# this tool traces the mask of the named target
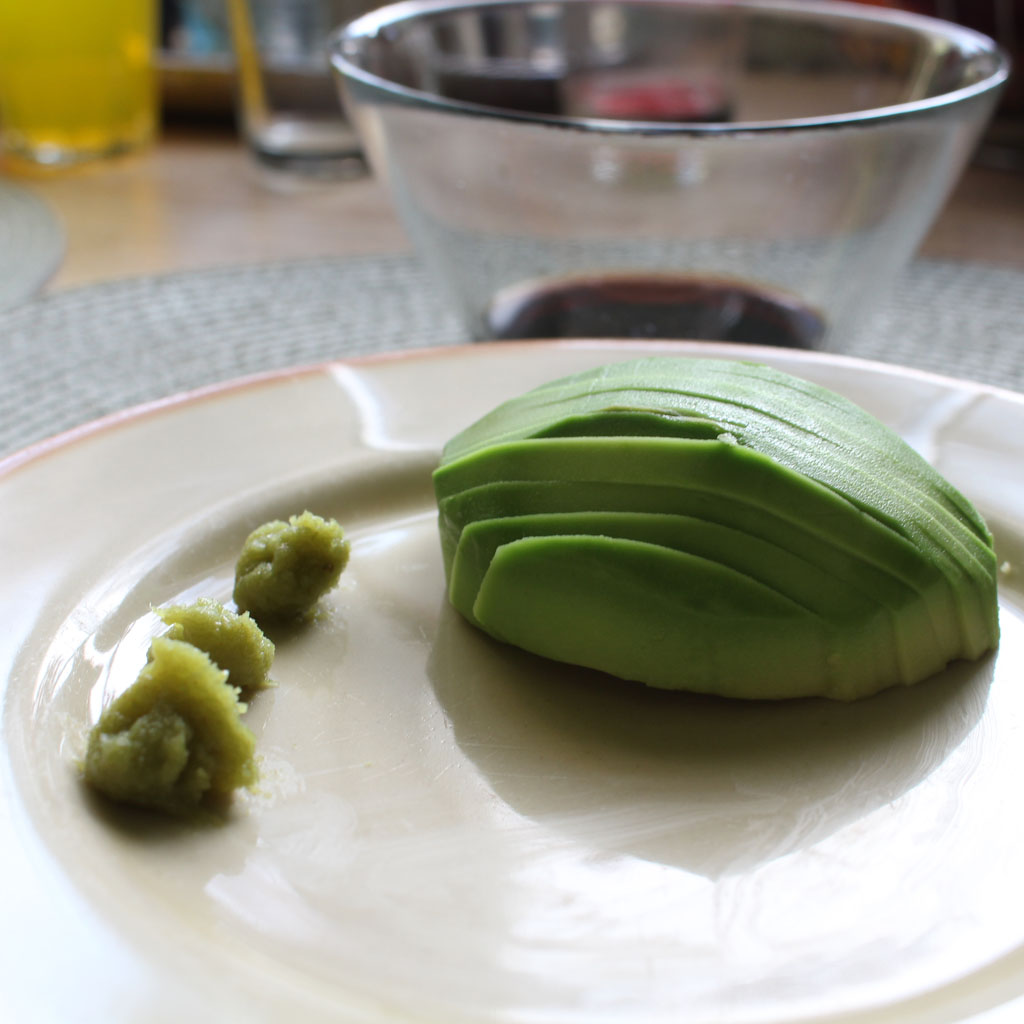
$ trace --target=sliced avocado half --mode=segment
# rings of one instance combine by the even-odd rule
[[[915,682],[955,657],[978,657],[998,641],[994,553],[988,528],[969,502],[894,433],[846,399],[803,380],[752,363],[663,357],[613,365],[554,382],[502,405],[449,442],[434,476],[445,566],[455,607],[489,632],[542,654],[523,624],[534,619],[529,608],[519,611],[515,632],[503,623],[515,600],[540,600],[521,574],[541,558],[561,568],[557,588],[548,572],[541,572],[565,610],[561,632],[582,634],[618,604],[641,599],[631,588],[638,567],[663,554],[662,592],[648,592],[649,607],[690,607],[678,593],[670,601],[666,570],[675,567],[677,590],[688,592],[724,571],[794,604],[824,627],[826,657],[846,665],[855,651],[862,668],[826,672],[819,666],[819,692],[851,698],[890,684]],[[733,693],[733,689],[686,682],[706,675],[707,665],[674,668],[673,684],[648,668],[630,675],[650,683]],[[605,558],[610,577],[630,581],[622,595],[583,593],[573,602],[566,586],[594,587],[601,567],[573,562]],[[752,679],[748,696],[767,695],[765,680]],[[619,659],[608,656],[604,669],[624,675]],[[574,661],[570,636],[556,659]],[[735,641],[742,646],[752,634],[748,624]],[[772,683],[777,696],[793,689]],[[618,520],[587,517],[612,512]],[[641,518],[666,515],[672,522]],[[829,584],[841,595],[828,599]]]

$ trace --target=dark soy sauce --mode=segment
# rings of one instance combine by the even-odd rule
[[[596,337],[716,340],[810,349],[822,339],[827,325],[820,314],[792,297],[731,280],[681,275],[618,274],[554,278],[532,285],[515,286],[499,294],[486,314],[490,336],[501,340],[518,339]]]

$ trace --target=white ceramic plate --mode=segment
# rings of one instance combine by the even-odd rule
[[[1020,1020],[1024,977],[1024,814],[1019,810],[1024,748],[1024,399],[989,389],[827,356],[746,348],[613,343],[484,345],[332,366],[248,381],[132,412],[27,451],[1,465],[3,738],[0,838],[0,1018],[12,1021],[98,1021],[623,1022],[915,1022]],[[904,434],[975,501],[993,528],[1004,567],[1001,651],[917,686],[846,707],[818,701],[745,705],[641,689],[503,649],[467,627],[446,606],[428,475],[444,440],[498,401],[562,373],[655,350],[759,358],[847,393]],[[158,625],[149,605],[206,595],[227,600],[239,542],[256,523],[307,508],[342,519],[354,540],[351,567],[314,624],[279,643],[275,689],[258,695],[247,715],[264,760],[264,792],[239,799],[222,827],[190,828],[104,807],[80,786],[74,762],[103,703],[135,677]]]

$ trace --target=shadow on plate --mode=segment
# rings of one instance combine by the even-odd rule
[[[245,810],[240,810],[235,799],[229,798],[213,803],[205,804],[191,812],[174,814],[112,801],[82,781],[79,787],[82,804],[93,817],[106,827],[114,830],[122,839],[147,845],[157,845],[182,842],[196,835],[219,829],[233,822],[246,822]]]
[[[594,849],[674,865],[712,879],[743,871],[810,846],[906,793],[932,773],[971,731],[982,715],[993,674],[994,656],[977,663],[957,663],[930,681],[850,704],[811,699],[782,702],[743,702],[646,688],[588,670],[553,663],[496,642],[471,627],[447,605],[443,608],[428,669],[435,692],[452,724],[456,742],[500,797],[516,812]]]

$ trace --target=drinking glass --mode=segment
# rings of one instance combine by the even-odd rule
[[[0,142],[8,164],[20,169],[65,167],[131,150],[148,143],[155,134],[158,118],[158,103],[154,64],[157,14],[154,0],[92,0],[88,3],[59,0],[0,0]]]
[[[332,81],[326,43],[332,30],[376,5],[370,0],[227,0],[238,73],[239,116],[244,137],[255,158],[266,167],[315,177],[334,178],[363,173],[362,147],[346,116]]]

